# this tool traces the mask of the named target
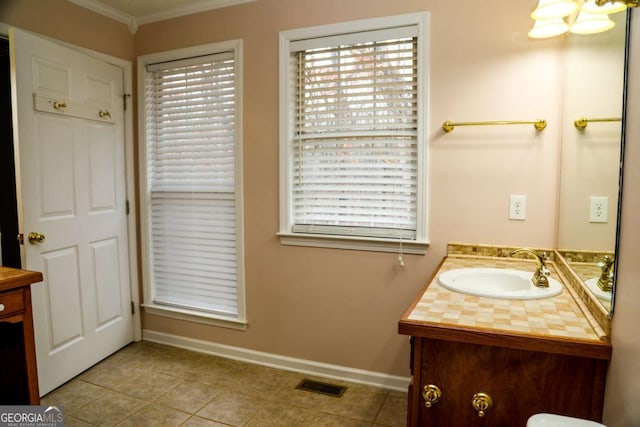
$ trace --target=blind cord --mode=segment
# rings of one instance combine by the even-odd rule
[[[400,266],[400,267],[404,267],[403,250],[403,231],[401,228],[400,233],[399,252],[398,254],[397,261]]]

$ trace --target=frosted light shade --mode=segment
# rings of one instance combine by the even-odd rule
[[[581,11],[569,31],[575,34],[593,34],[606,31],[612,29],[616,24],[611,20],[607,14],[598,13],[596,14]]]
[[[577,3],[572,0],[539,0],[538,5],[531,15],[532,18],[536,20],[542,19],[559,18],[565,17],[576,11],[578,6]]]
[[[569,30],[569,26],[566,24],[562,18],[551,18],[553,19],[536,20],[533,28],[529,31],[528,36],[531,38],[545,38],[557,36],[565,33]]]
[[[604,13],[609,14],[623,11],[628,7],[623,3],[616,2],[614,3],[608,2],[602,6],[598,6],[596,3],[596,0],[588,0],[581,6],[581,11],[591,13]]]

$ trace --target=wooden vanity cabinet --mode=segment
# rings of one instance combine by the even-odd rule
[[[589,356],[563,354],[535,350],[535,339],[528,340],[511,339],[513,346],[490,345],[413,336],[411,363],[413,379],[409,389],[408,426],[525,426],[528,418],[533,414],[547,412],[597,421],[601,421],[608,359],[606,348]],[[472,404],[475,393],[486,393],[491,397],[493,405],[482,418]],[[422,392],[427,385],[436,385],[442,392],[440,400],[427,408]]]
[[[38,386],[31,300],[30,284],[42,281],[41,273],[3,267],[0,268],[0,405],[36,405],[40,403]]]
[[[482,252],[488,248],[474,248],[485,254],[481,257],[451,254],[443,260],[436,272],[399,321],[398,332],[411,337],[410,371],[412,376],[408,396],[408,426],[479,427],[525,426],[532,415],[539,413],[550,413],[601,422],[607,370],[612,351],[611,344],[602,331],[596,330],[569,288],[557,296],[539,303],[516,300],[507,302],[455,293],[434,284],[439,272],[449,269],[487,266],[495,268],[527,268],[518,262]],[[484,411],[483,406],[490,399],[492,406]],[[478,397],[474,408],[474,396]]]

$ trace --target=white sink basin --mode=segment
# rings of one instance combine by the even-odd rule
[[[447,271],[438,276],[438,284],[450,290],[470,295],[502,299],[517,299],[524,300],[549,298],[559,295],[562,291],[562,284],[555,279],[549,278],[549,288],[541,288],[534,286],[531,280],[533,272],[510,269],[484,268],[464,268]]]

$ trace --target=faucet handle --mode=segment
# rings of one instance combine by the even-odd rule
[[[603,256],[603,261],[597,264],[603,271],[611,269],[614,263],[614,258],[607,255]]]
[[[544,266],[545,264],[545,263],[548,259],[548,257],[546,252],[542,252],[538,255],[540,259],[540,260]]]
[[[550,270],[548,269],[544,263],[540,269],[540,273],[545,276],[549,277],[551,274]]]
[[[546,262],[548,259],[547,254],[546,252],[542,252],[540,256],[541,266],[541,270],[542,272],[545,276],[549,276],[550,275],[550,271],[547,267]]]

